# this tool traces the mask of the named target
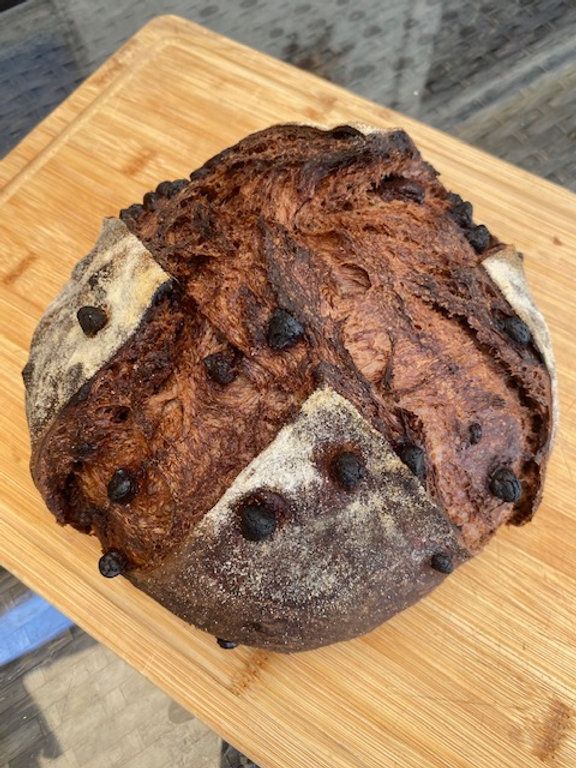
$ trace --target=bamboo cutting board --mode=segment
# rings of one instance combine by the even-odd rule
[[[0,415],[1,445],[0,562],[265,768],[522,768],[576,765],[576,518],[573,465],[576,430],[576,397],[573,335],[576,325],[574,263],[576,247],[576,197],[564,190],[323,81],[177,18],[165,17],[150,23],[0,164]],[[137,200],[160,180],[185,176],[205,159],[249,132],[278,121],[356,121],[387,127],[404,125],[450,187],[473,201],[478,220],[526,253],[527,270],[534,293],[550,324],[560,369],[563,421],[550,469],[544,502],[533,524],[501,531],[484,553],[449,579],[430,597],[362,639],[290,657],[244,648],[224,653],[209,636],[184,624],[122,579],[102,580],[96,566],[99,550],[96,540],[56,525],[32,485],[28,472],[29,449],[20,376],[31,334],[43,309],[59,290],[74,264],[94,243],[102,218]]]

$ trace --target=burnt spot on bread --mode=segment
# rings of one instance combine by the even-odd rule
[[[478,422],[474,422],[469,425],[468,429],[469,435],[469,441],[471,445],[476,445],[481,441],[483,433],[482,425]]]
[[[331,473],[340,486],[349,491],[353,490],[361,481],[364,477],[366,472],[365,462],[358,452],[354,452],[349,450],[345,450],[337,454],[331,461]]]
[[[233,350],[224,350],[226,351],[217,352],[209,355],[202,360],[207,374],[210,379],[223,386],[230,385],[238,375],[236,364],[236,356]]]
[[[101,330],[105,327],[108,321],[108,317],[106,311],[101,307],[86,305],[79,308],[76,314],[78,322],[85,335],[89,337],[93,337]]]
[[[219,647],[226,650],[230,650],[234,649],[239,645],[233,641],[228,640],[220,638],[217,638],[217,643]]]
[[[512,470],[507,467],[500,467],[491,476],[489,482],[489,487],[492,494],[503,501],[510,503],[517,502],[520,498],[522,494],[522,487],[520,482]]]
[[[107,495],[112,503],[126,504],[133,500],[137,492],[137,486],[135,478],[130,470],[123,468],[119,468],[114,473],[110,479],[107,486]]]
[[[98,567],[101,575],[107,578],[113,578],[120,575],[126,571],[128,567],[128,560],[124,553],[116,549],[109,549],[99,560]]]
[[[281,308],[276,308],[273,312],[269,320],[266,331],[266,339],[269,347],[274,350],[279,351],[283,351],[295,345],[304,336],[304,328],[300,322],[288,312]]]
[[[419,480],[420,482],[424,482],[426,475],[426,459],[425,452],[421,447],[414,444],[407,443],[400,446],[397,450],[397,454],[401,460]]]
[[[445,552],[438,552],[433,554],[430,563],[432,568],[442,574],[449,574],[453,572],[454,568],[454,564],[452,556]]]

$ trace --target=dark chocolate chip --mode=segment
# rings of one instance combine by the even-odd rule
[[[99,307],[87,305],[79,308],[76,314],[79,323],[82,330],[86,336],[91,337],[95,336],[108,323],[108,318],[105,310]]]
[[[394,149],[403,153],[408,152],[413,153],[414,149],[414,145],[408,134],[403,129],[398,129],[386,134],[387,143]]]
[[[449,574],[453,572],[454,568],[454,564],[452,558],[449,554],[442,552],[437,552],[432,557],[430,562],[433,569],[444,574]]]
[[[141,204],[133,204],[127,208],[120,211],[120,217],[123,221],[127,219],[137,219],[142,213],[144,209]]]
[[[128,565],[128,561],[125,555],[117,549],[109,549],[100,559],[98,565],[100,573],[107,578],[112,578],[117,576],[124,572]]]
[[[461,227],[466,229],[474,226],[472,218],[473,216],[473,208],[471,202],[461,201],[453,206],[449,211],[450,217]]]
[[[145,211],[149,212],[153,211],[157,208],[158,202],[158,195],[153,192],[149,192],[144,195],[143,200],[143,207]]]
[[[274,534],[277,524],[275,511],[264,504],[257,502],[250,502],[240,509],[241,523],[241,530],[243,535],[247,540],[254,541],[260,541],[269,538]]]
[[[329,131],[331,138],[339,139],[364,138],[364,134],[357,129],[349,125],[344,124],[335,127]]]
[[[91,509],[80,509],[74,513],[73,520],[73,525],[84,532],[90,532],[92,525],[92,519],[93,517]]]
[[[450,203],[453,207],[464,202],[463,199],[459,194],[451,192],[448,192],[446,198]]]
[[[402,461],[412,472],[415,475],[422,481],[425,477],[426,468],[425,463],[425,453],[423,449],[417,446],[409,444],[407,444],[398,449],[398,456]]]
[[[189,180],[185,178],[181,178],[173,181],[172,184],[172,195],[177,193],[190,184]]]
[[[203,361],[207,374],[209,378],[221,385],[228,385],[236,378],[237,374],[230,356],[225,353],[219,352],[207,356]]]
[[[162,197],[170,197],[173,193],[173,181],[164,181],[159,183],[155,190],[156,194]]]
[[[425,191],[423,186],[419,183],[413,180],[399,176],[384,177],[377,188],[378,194],[385,200],[392,200],[397,199],[415,202],[421,204],[425,198]]]
[[[478,444],[482,438],[482,426],[479,422],[474,422],[469,425],[469,429],[470,443],[472,445]]]
[[[124,504],[130,502],[136,494],[136,483],[131,473],[127,470],[120,468],[114,473],[107,486],[107,491],[110,501]]]
[[[238,644],[232,641],[227,640],[219,638],[217,638],[217,644],[222,648],[228,650],[234,649],[236,648]]]
[[[514,502],[518,501],[521,495],[522,491],[521,483],[513,472],[505,466],[497,470],[492,476],[489,484],[491,493],[498,498],[506,502]]]
[[[90,443],[85,442],[74,446],[73,449],[73,453],[76,458],[80,460],[85,460],[90,456],[97,450],[97,446]]]
[[[210,167],[202,166],[202,167],[192,172],[189,177],[191,182],[203,179],[211,172]]]
[[[332,462],[332,470],[335,477],[341,486],[347,490],[352,490],[361,481],[365,474],[365,466],[361,456],[348,450],[337,455]]]
[[[291,347],[301,339],[304,333],[304,329],[300,322],[283,309],[278,308],[273,312],[268,324],[267,331],[267,342],[270,347],[275,350],[283,350]]]
[[[482,253],[487,249],[490,243],[490,233],[485,225],[477,225],[479,226],[474,226],[464,231],[465,237],[477,253]]]
[[[176,287],[176,281],[172,278],[158,286],[153,298],[153,304],[157,306],[167,297],[171,296],[175,293]]]
[[[505,333],[512,339],[522,346],[526,346],[532,341],[532,335],[528,326],[521,320],[517,317],[511,316],[503,319],[500,324]]]
[[[69,401],[69,404],[74,406],[80,404],[84,402],[88,399],[91,389],[93,381],[89,380],[82,385],[72,396]]]

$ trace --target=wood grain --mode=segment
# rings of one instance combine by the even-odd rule
[[[0,164],[0,401],[0,562],[264,767],[389,768],[527,768],[546,765],[568,768],[576,764],[576,516],[573,488],[576,439],[576,396],[573,333],[576,326],[574,260],[576,241],[575,195],[439,133],[325,82],[182,20],[163,16],[147,26]],[[93,244],[102,218],[135,201],[160,180],[184,176],[217,151],[255,129],[284,120],[334,122],[356,120],[386,127],[404,125],[447,184],[474,202],[477,219],[523,250],[533,291],[550,324],[560,371],[562,422],[541,510],[530,526],[502,530],[485,552],[447,581],[433,595],[364,638],[317,651],[287,657],[243,648],[226,653],[210,637],[178,620],[122,579],[106,581],[96,573],[99,549],[95,540],[56,525],[33,487],[28,472],[29,451],[20,374],[35,323],[76,262]]]

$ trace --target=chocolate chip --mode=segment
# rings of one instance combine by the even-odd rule
[[[349,125],[344,124],[335,127],[329,131],[331,138],[337,139],[364,138],[364,134],[357,129]]]
[[[479,443],[482,437],[482,426],[479,422],[474,422],[469,425],[470,444],[474,445]]]
[[[333,474],[341,486],[347,490],[352,490],[361,481],[365,474],[365,466],[361,457],[357,454],[349,451],[345,451],[336,456],[333,461],[331,466]]]
[[[117,576],[124,572],[128,565],[128,561],[125,555],[117,549],[109,549],[100,559],[98,565],[101,575],[107,578],[112,578]]]
[[[270,347],[275,350],[283,350],[291,347],[301,339],[304,333],[304,329],[300,322],[283,309],[278,308],[274,310],[268,324],[267,331],[267,342]]]
[[[172,181],[172,196],[176,194],[189,185],[189,180],[184,178],[180,179]]]
[[[528,326],[521,320],[517,317],[511,316],[503,319],[500,324],[505,333],[512,339],[522,346],[526,346],[532,341],[532,335]]]
[[[89,380],[82,385],[72,396],[69,401],[69,404],[75,406],[80,404],[84,402],[88,399],[91,389],[93,381]]]
[[[489,486],[492,494],[498,498],[506,502],[514,502],[518,501],[521,495],[522,491],[521,483],[510,469],[501,466],[491,477]]]
[[[477,225],[479,226],[474,226],[464,231],[464,234],[467,240],[477,253],[482,253],[487,249],[490,243],[490,233],[485,225]]]
[[[156,194],[162,197],[170,198],[177,194],[183,188],[188,185],[189,181],[186,179],[179,179],[172,181],[165,181],[160,183],[155,190]]]
[[[172,278],[158,286],[153,298],[153,302],[154,306],[158,306],[167,297],[171,297],[175,293],[176,289],[176,281]]]
[[[451,192],[448,192],[446,198],[450,203],[453,207],[464,202],[462,197],[459,194]]]
[[[274,510],[259,502],[250,502],[240,509],[241,523],[241,530],[243,535],[247,540],[254,541],[260,541],[269,538],[274,534],[277,524]]]
[[[449,574],[453,572],[454,566],[452,558],[449,554],[442,552],[437,552],[432,557],[430,562],[433,569],[444,574]]]
[[[162,197],[170,197],[172,193],[172,181],[164,181],[159,183],[155,190],[156,194]]]
[[[376,190],[382,199],[387,200],[393,200],[398,199],[414,202],[421,204],[425,198],[425,191],[423,186],[416,181],[400,176],[388,176],[383,178]]]
[[[76,314],[79,323],[82,330],[86,336],[91,337],[95,336],[108,323],[108,318],[105,310],[99,307],[87,305],[79,308]]]
[[[121,210],[119,215],[121,220],[132,219],[137,219],[142,213],[144,209],[141,204],[134,204],[126,208]]]
[[[97,446],[90,443],[84,442],[79,444],[78,444],[73,447],[73,453],[76,458],[80,460],[85,460],[90,456],[97,450]]]
[[[73,518],[72,522],[74,526],[84,532],[90,532],[92,525],[92,509],[81,509],[74,512]]]
[[[426,470],[425,461],[425,453],[423,449],[417,446],[409,444],[407,444],[398,449],[398,455],[401,460],[421,482],[425,477]]]
[[[232,641],[227,640],[219,638],[217,638],[217,643],[220,647],[224,649],[229,650],[236,648],[238,644]]]
[[[230,354],[219,352],[207,356],[203,361],[207,374],[209,378],[221,385],[228,385],[236,378],[237,372],[234,367]]]
[[[450,217],[461,227],[466,229],[474,226],[472,218],[473,214],[472,203],[460,200],[449,211]]]
[[[153,192],[149,192],[144,195],[143,200],[143,207],[145,211],[149,212],[153,211],[157,208],[158,202],[158,195]]]
[[[414,149],[414,145],[408,134],[403,129],[398,129],[388,133],[385,137],[387,142],[391,147],[391,148],[403,153],[408,152],[413,155]]]
[[[115,471],[107,486],[107,491],[110,501],[124,504],[130,502],[134,497],[136,493],[136,483],[131,473],[127,470],[121,468]]]

